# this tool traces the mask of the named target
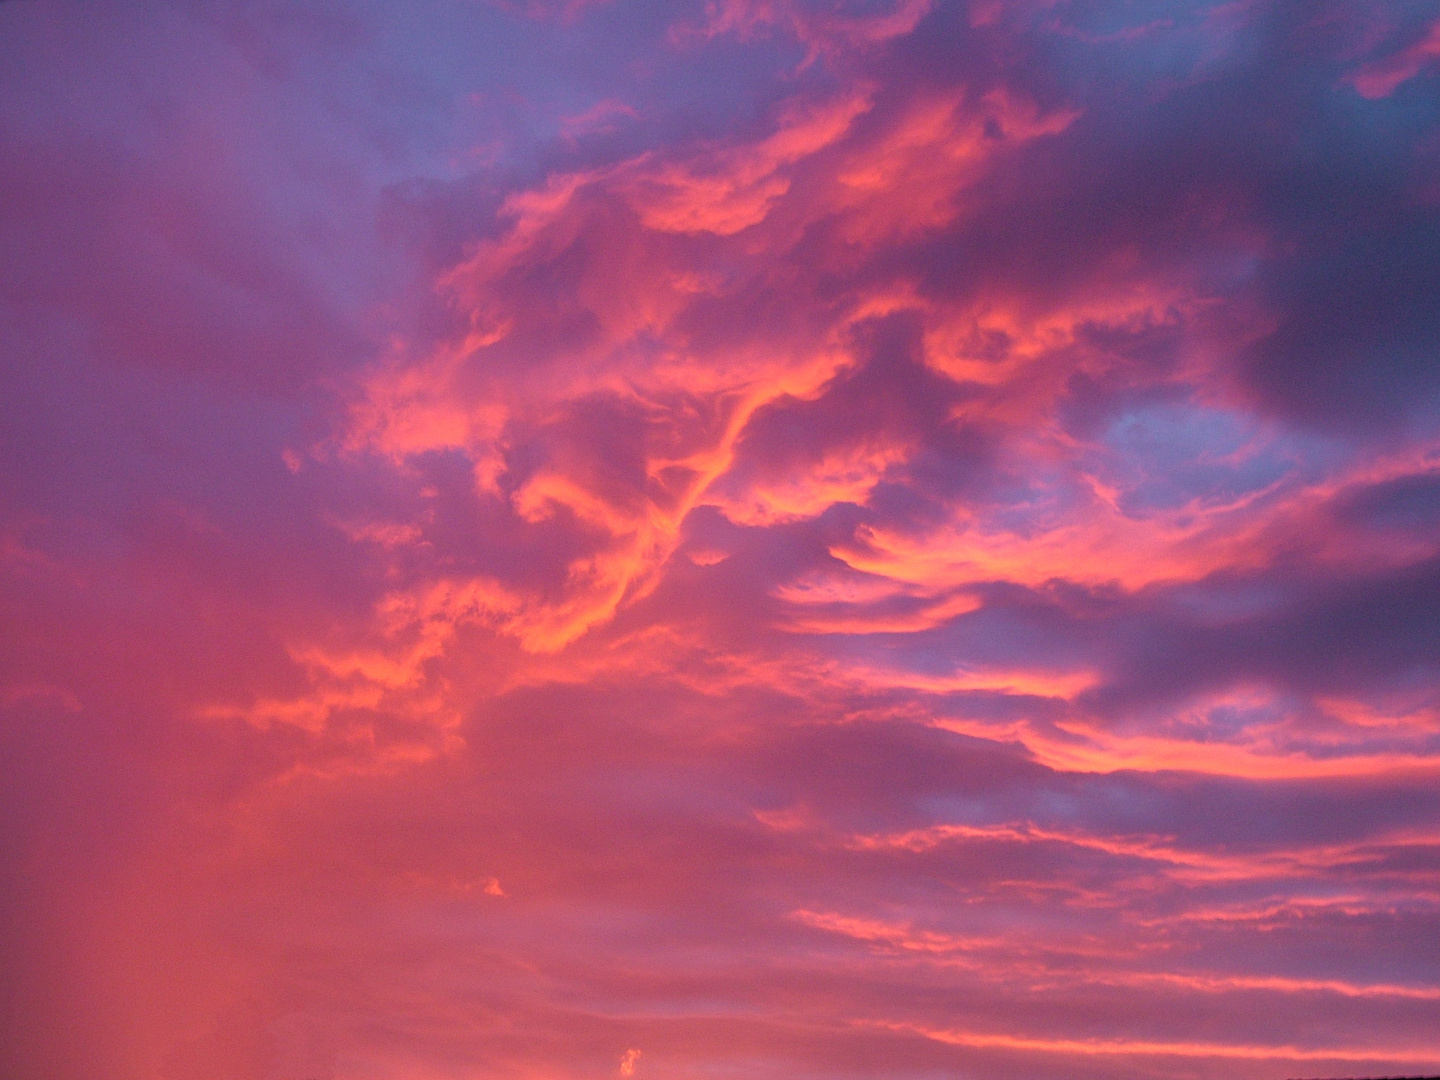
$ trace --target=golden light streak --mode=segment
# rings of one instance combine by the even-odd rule
[[[1378,1062],[1425,1066],[1440,1058],[1440,1045],[1402,1049],[1345,1046],[1322,1049],[1282,1045],[1230,1044],[1201,1042],[1100,1039],[1093,1040],[1020,1036],[1010,1034],[929,1028],[908,1022],[869,1021],[870,1025],[897,1032],[912,1033],[944,1044],[977,1048],[992,1048],[1055,1054],[1091,1056],[1172,1056],[1253,1060]]]

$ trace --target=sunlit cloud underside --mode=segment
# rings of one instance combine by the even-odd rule
[[[1280,1077],[1440,1073],[1440,8],[1409,0],[1205,3],[1062,0],[433,0],[154,0],[118,5],[18,0],[0,5],[0,595],[0,800],[4,879],[0,1073],[18,1080],[751,1080]]]

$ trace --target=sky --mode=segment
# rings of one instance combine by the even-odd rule
[[[19,1080],[1247,1080],[1440,1072],[1440,4],[1432,0],[186,0],[6,0],[0,10],[0,1074]]]

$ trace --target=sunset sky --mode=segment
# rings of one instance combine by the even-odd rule
[[[0,17],[0,1076],[23,1080],[1244,1080],[1440,1072],[1440,0],[6,0]]]

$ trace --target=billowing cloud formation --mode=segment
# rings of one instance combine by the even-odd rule
[[[1268,1077],[1440,1071],[1440,129],[1440,7],[1425,3],[737,0],[689,3],[150,2],[107,7],[19,0],[0,6],[0,345],[6,467],[0,491],[0,805],[4,811],[3,1073],[20,1078],[881,1077]]]

